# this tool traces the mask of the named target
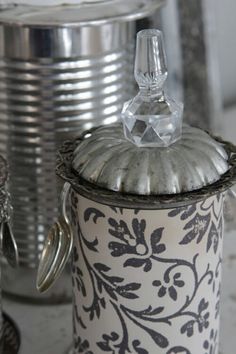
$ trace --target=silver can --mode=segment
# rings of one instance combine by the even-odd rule
[[[35,273],[47,231],[57,215],[58,193],[58,183],[54,174],[56,149],[62,141],[73,138],[84,130],[99,125],[109,124],[117,120],[124,101],[133,94],[134,86],[132,78],[134,46],[133,41],[135,30],[135,19],[140,18],[160,6],[161,1],[133,1],[127,5],[125,1],[116,0],[83,5],[47,7],[17,6],[3,10],[0,14],[0,55],[1,59],[0,124],[0,151],[8,157],[12,178],[10,187],[13,197],[14,214],[13,219],[13,226],[19,248],[20,266],[17,272],[13,274],[9,268],[3,279],[4,289],[9,293],[37,300],[38,295],[34,288]],[[47,301],[59,302],[69,300],[71,296],[69,277],[65,274],[63,281],[45,296]]]

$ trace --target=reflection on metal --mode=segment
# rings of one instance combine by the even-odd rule
[[[14,275],[9,268],[4,274],[4,288],[8,293],[33,299],[42,299],[36,288],[36,269],[47,233],[57,215],[58,191],[61,186],[57,183],[54,171],[56,149],[64,141],[78,135],[85,129],[89,129],[96,125],[108,124],[117,120],[124,101],[133,93],[133,62],[135,22],[122,21],[141,17],[160,5],[163,1],[149,0],[136,0],[131,3],[126,1],[127,7],[118,7],[120,14],[110,4],[115,2],[106,1],[107,5],[96,3],[88,5],[93,11],[74,6],[51,8],[18,6],[0,12],[0,110],[0,152],[8,157],[12,178],[10,187],[13,198],[14,213],[13,226],[19,248],[20,269]],[[65,275],[64,279],[45,295],[45,301],[67,301],[71,295],[70,279]],[[125,0],[115,0],[116,6]],[[118,21],[112,22],[114,15]],[[105,10],[106,18],[102,18]]]
[[[118,123],[111,126],[98,128],[92,132],[90,137],[86,138],[78,145],[73,154],[72,169],[74,171],[85,180],[93,184],[116,192],[139,195],[161,195],[176,194],[196,190],[208,185],[212,184],[220,179],[221,176],[229,170],[228,155],[223,147],[206,133],[199,129],[184,125],[181,139],[167,148],[158,148],[152,149],[143,147],[139,148],[125,138],[122,125]],[[89,155],[89,160],[85,157]]]

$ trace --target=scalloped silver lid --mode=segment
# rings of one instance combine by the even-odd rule
[[[75,172],[81,177],[87,181],[106,189],[127,194],[146,195],[152,195],[175,194],[197,190],[218,181],[222,175],[228,171],[229,167],[227,154],[223,147],[205,132],[199,129],[188,126],[183,126],[183,131],[182,138],[168,148],[153,148],[155,147],[140,148],[128,141],[124,136],[122,125],[118,123],[112,125],[101,127],[96,129],[90,133],[84,135],[74,152],[72,167]]]

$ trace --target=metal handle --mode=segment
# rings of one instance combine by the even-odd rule
[[[62,217],[68,225],[69,223],[70,225],[70,221],[67,214],[66,206],[67,202],[70,192],[70,187],[71,187],[69,183],[67,182],[66,182],[63,187],[63,188],[61,192],[60,199],[61,203],[60,204],[60,213]]]
[[[41,257],[38,270],[37,283],[37,288],[40,292],[44,292],[48,290],[55,282],[62,272],[70,256],[72,250],[73,242],[73,234],[70,226],[70,222],[66,210],[66,204],[70,191],[70,183],[65,183],[62,190],[61,194],[61,198],[60,215],[58,219],[54,224],[49,231]]]

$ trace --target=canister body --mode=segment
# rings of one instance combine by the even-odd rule
[[[133,85],[132,75],[134,23],[111,23],[98,26],[67,26],[50,27],[50,24],[39,26],[27,25],[27,18],[24,26],[14,25],[14,19],[10,23],[4,23],[4,15],[1,15],[0,37],[1,75],[0,102],[0,150],[9,160],[11,177],[10,191],[13,196],[12,203],[14,208],[13,227],[19,250],[20,268],[14,273],[8,268],[3,280],[5,291],[33,299],[40,298],[35,288],[36,269],[46,235],[57,214],[58,196],[59,186],[54,171],[56,162],[55,158],[57,147],[64,141],[79,135],[84,130],[100,124],[109,124],[117,119],[124,101],[132,95]],[[65,274],[65,279],[43,297],[58,301],[70,298],[71,290],[68,284],[69,279]]]
[[[71,197],[71,214],[74,231],[74,243],[72,272],[74,304],[73,312],[74,324],[74,353],[85,351],[98,354],[106,352],[118,353],[167,354],[193,354],[218,353],[219,345],[219,313],[223,227],[223,193],[183,207],[154,210],[141,210],[134,207],[130,208],[115,207],[92,201],[74,192]]]

